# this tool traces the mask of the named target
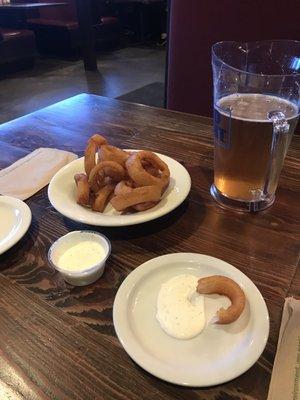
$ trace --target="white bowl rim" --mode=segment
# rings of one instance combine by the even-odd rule
[[[111,243],[109,239],[103,234],[96,231],[90,230],[75,230],[68,233],[62,236],[52,243],[48,251],[48,260],[51,265],[58,271],[67,275],[72,276],[78,276],[87,275],[91,273],[101,267],[107,260],[111,253]],[[57,266],[52,260],[52,256],[51,254],[54,249],[59,243],[60,241],[65,239],[67,237],[75,234],[80,234],[83,236],[88,235],[102,237],[103,241],[107,243],[108,247],[105,257],[101,258],[99,262],[86,269],[79,271],[73,271],[67,270]]]

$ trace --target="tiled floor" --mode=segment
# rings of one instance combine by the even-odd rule
[[[99,72],[85,72],[81,61],[68,61],[53,59],[39,59],[33,69],[9,75],[0,80],[0,124],[77,94],[84,92],[92,93],[114,98],[154,82],[163,82],[165,73],[165,50],[157,48],[130,47],[114,51],[99,56],[98,68]]]

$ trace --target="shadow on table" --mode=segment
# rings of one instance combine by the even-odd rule
[[[26,261],[28,258],[31,259],[35,252],[38,252],[38,250],[35,251],[35,247],[40,245],[37,239],[39,232],[39,224],[38,219],[32,216],[32,220],[31,225],[29,229],[22,239],[17,243],[1,255],[0,256],[0,271],[2,272],[9,268],[13,270],[14,266],[20,267],[20,260],[22,260],[22,265],[26,268],[28,273],[28,267]]]
[[[205,207],[201,199],[197,203],[187,200],[184,201],[181,205],[171,212],[166,215],[151,221],[135,225],[120,227],[101,227],[77,223],[64,217],[63,220],[66,227],[69,231],[81,229],[97,231],[107,236],[111,240],[131,240],[146,237],[150,235],[154,235],[158,233],[173,227],[178,226],[178,231],[176,237],[172,238],[174,242],[183,240],[194,232],[202,222],[205,214]],[[197,206],[197,213],[192,209]],[[186,214],[186,220],[182,219]]]

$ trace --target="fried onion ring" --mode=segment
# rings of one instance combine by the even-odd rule
[[[110,198],[110,196],[113,192],[115,188],[115,184],[111,183],[109,183],[102,187],[98,192],[93,202],[92,203],[92,208],[94,211],[103,212]]]
[[[101,146],[107,144],[107,143],[106,139],[102,136],[98,134],[94,134],[88,141],[88,143],[85,150],[84,157],[84,165],[85,171],[88,177],[93,168],[95,167],[96,163],[95,157],[98,150]]]
[[[122,192],[119,187],[116,192],[119,193],[111,199],[111,203],[114,208],[118,211],[123,211],[138,204],[148,202],[155,202],[159,201],[161,194],[161,187],[157,186],[147,186],[135,188],[133,189],[128,187],[128,190]]]
[[[145,211],[152,208],[160,202],[158,201],[153,202],[155,201],[151,202],[146,202],[138,204],[134,206],[133,205],[134,210],[139,211],[137,212]]]
[[[120,194],[125,195],[131,192],[134,190],[134,186],[132,181],[122,181],[117,184],[117,185],[114,192],[116,196]],[[149,209],[155,206],[159,201],[152,202],[148,201],[150,202],[145,202],[132,206],[133,210],[138,211],[144,211]]]
[[[98,146],[99,147],[103,146],[101,145],[105,145],[107,144],[107,140],[101,135],[99,134],[95,134],[88,140],[91,140],[95,142]]]
[[[160,172],[158,168],[154,166],[149,162],[145,161],[142,161],[142,165],[145,170],[151,175],[158,178],[160,177]]]
[[[98,155],[99,153],[99,161],[114,161],[125,167],[125,163],[128,158],[129,158],[129,154],[122,150],[116,147],[109,145],[102,145],[100,149]]]
[[[233,322],[239,318],[244,309],[246,300],[244,292],[241,288],[236,282],[229,278],[224,276],[216,275],[214,276],[207,277],[198,279],[197,292],[201,294],[212,294],[216,293],[228,297],[232,303],[227,309],[221,308],[217,311],[217,324],[228,324]]]
[[[150,151],[140,151],[133,154],[127,159],[126,163],[126,167],[128,171],[130,178],[134,181],[135,185],[139,187],[144,186],[151,186],[155,185],[160,187],[163,192],[169,184],[170,173],[169,169],[166,163],[161,160],[156,154]],[[153,175],[144,168],[143,164],[150,166],[160,173],[158,177]]]
[[[95,166],[91,171],[89,177],[88,182],[92,191],[95,193],[97,193],[103,185],[104,186],[106,177],[110,177],[113,182],[118,182],[125,178],[125,171],[123,167],[119,164],[113,161],[102,161]]]
[[[132,191],[134,187],[132,181],[128,181],[122,180],[116,185],[114,193],[115,195],[124,194],[124,195],[129,193]]]
[[[89,204],[90,190],[87,177],[86,174],[82,173],[77,173],[79,174],[75,174],[74,178],[76,185],[77,189],[76,196],[76,202],[81,205],[87,205]]]
[[[150,151],[142,151],[136,152],[128,151],[124,151],[114,146],[109,145],[104,137],[98,134],[94,134],[88,141],[85,151],[84,162],[84,167],[86,174],[77,174],[75,178],[77,188],[76,199],[79,204],[91,206],[93,210],[102,212],[110,200],[115,208],[123,213],[148,210],[156,205],[160,200],[162,194],[169,184],[170,174],[167,164],[160,159],[156,154]]]

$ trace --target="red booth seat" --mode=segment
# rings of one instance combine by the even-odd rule
[[[73,52],[73,50],[79,48],[81,39],[78,24],[77,10],[75,0],[68,0],[68,4],[64,6],[39,8],[39,18],[32,18],[28,20],[29,27],[34,30],[37,40],[38,48],[40,52],[60,53]],[[96,31],[101,40],[104,35],[104,41],[111,31],[118,31],[118,19],[111,16],[104,16],[101,17]],[[56,2],[58,0],[49,0],[52,2]]]
[[[28,25],[35,33],[39,52],[44,53],[67,53],[72,51],[79,46],[80,40],[78,29],[77,14],[75,0],[68,0],[66,6],[50,7],[43,7],[39,8],[39,16],[27,20]],[[56,0],[48,0],[51,2],[56,2]],[[43,2],[42,0],[38,2]]]
[[[26,22],[32,26],[34,25],[37,26],[52,26],[63,27],[69,30],[79,29],[78,28],[78,23],[75,21],[62,21],[54,19],[33,18],[35,19],[30,19]]]
[[[274,39],[287,39],[300,40],[300,26],[299,22],[300,0],[247,0],[241,1],[233,0],[211,1],[201,0],[170,0],[170,17],[168,65],[167,84],[167,108],[208,116],[212,115],[212,84],[211,61],[211,47],[213,43],[225,40],[244,41]]]

